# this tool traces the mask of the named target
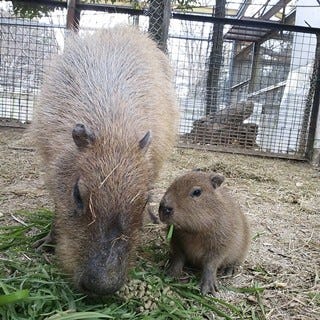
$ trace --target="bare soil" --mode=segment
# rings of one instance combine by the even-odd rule
[[[239,274],[229,279],[221,279],[220,283],[225,286],[230,285],[236,287],[250,287],[255,286],[264,288],[261,300],[257,300],[255,296],[245,295],[246,303],[264,305],[267,319],[320,319],[320,282],[319,278],[320,254],[320,175],[318,170],[307,163],[284,160],[183,149],[176,149],[167,162],[155,187],[153,207],[156,213],[158,203],[165,190],[175,177],[191,169],[197,168],[219,172],[225,175],[227,184],[238,199],[251,224],[253,240],[248,257]],[[36,154],[24,136],[25,130],[17,129],[0,128],[0,224],[9,224],[16,223],[15,219],[21,209],[31,211],[44,207],[53,210],[53,206],[45,187]],[[235,304],[244,304],[244,296],[225,290],[220,290],[220,297]],[[159,225],[159,232],[163,232],[163,227]]]

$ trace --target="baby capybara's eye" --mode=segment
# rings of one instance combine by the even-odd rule
[[[199,188],[194,189],[191,193],[191,197],[198,197],[202,194],[202,190]]]

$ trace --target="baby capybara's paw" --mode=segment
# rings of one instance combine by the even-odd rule
[[[219,291],[215,280],[214,281],[213,277],[203,277],[201,281],[200,288],[200,290],[203,295],[210,294],[214,295]]]

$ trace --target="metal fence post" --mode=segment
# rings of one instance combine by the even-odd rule
[[[314,91],[312,107],[310,116],[309,131],[307,145],[307,158],[312,161],[316,165],[320,165],[320,121],[318,121],[319,112],[320,96],[320,33],[316,33],[317,41],[314,62],[314,66],[313,70],[315,84]]]
[[[79,0],[68,0],[67,3],[67,28],[68,30],[72,30],[77,32],[79,28],[80,18],[80,12],[81,12],[78,8],[77,10],[77,5],[79,2]]]
[[[148,31],[151,36],[157,43],[159,47],[162,51],[167,52],[167,43],[169,27],[170,22],[171,10],[171,0],[151,0],[149,7],[149,27]]]

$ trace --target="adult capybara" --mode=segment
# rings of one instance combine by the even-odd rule
[[[70,35],[66,43],[64,53],[52,62],[45,77],[38,105],[35,111],[32,131],[36,145],[41,155],[46,173],[46,182],[54,202],[56,211],[52,233],[55,239],[57,257],[64,271],[71,276],[76,287],[88,295],[103,295],[116,292],[124,283],[130,258],[142,222],[144,209],[147,203],[148,193],[163,163],[174,143],[178,113],[172,80],[172,75],[167,58],[148,37],[136,29],[123,26],[97,32],[84,38],[76,34]]]
[[[201,290],[203,294],[210,293],[215,294],[217,287],[216,273],[218,269],[222,269],[226,274],[232,273],[235,266],[239,265],[245,258],[248,250],[250,239],[249,225],[245,216],[237,203],[222,184],[224,180],[223,175],[194,171],[177,178],[168,189],[160,202],[159,211],[161,221],[169,225],[174,224],[174,229],[171,244],[171,263],[168,270],[168,274],[175,277],[179,276],[185,263],[187,262],[202,269]]]

